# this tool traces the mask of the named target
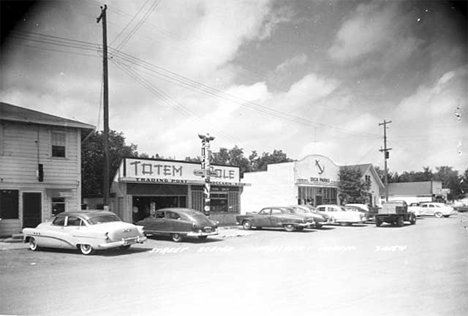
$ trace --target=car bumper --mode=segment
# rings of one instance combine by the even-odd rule
[[[219,235],[218,230],[214,230],[216,231],[208,232],[199,231],[197,232],[190,232],[186,234],[187,236],[192,237],[210,236],[215,235]]]
[[[143,236],[137,236],[139,237],[126,238],[119,241],[106,243],[100,244],[98,245],[99,249],[107,249],[119,247],[123,246],[127,246],[138,243],[142,243],[147,240],[147,237]]]
[[[301,227],[305,228],[310,227],[315,225],[315,222],[309,222],[307,223],[298,223],[294,225],[297,227]]]

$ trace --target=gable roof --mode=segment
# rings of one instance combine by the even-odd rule
[[[385,187],[378,174],[372,164],[359,164],[357,165],[352,165],[342,166],[339,168],[351,168],[359,170],[362,174],[363,175],[364,175],[369,171],[371,172],[374,178],[378,185],[380,190],[384,190],[386,188]]]
[[[25,108],[2,102],[0,102],[0,120],[24,123],[29,123],[43,125],[66,127],[76,128],[81,130],[85,133],[81,134],[86,137],[95,130],[95,126],[80,122],[68,119]]]

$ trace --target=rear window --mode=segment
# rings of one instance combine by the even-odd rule
[[[87,220],[90,225],[100,224],[102,223],[115,222],[119,222],[121,221],[120,218],[113,214],[109,214],[105,215],[102,215],[93,217]]]

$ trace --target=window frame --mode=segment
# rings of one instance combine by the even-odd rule
[[[66,198],[64,197],[51,197],[51,212],[52,216],[56,216],[61,213],[66,211],[67,209],[66,204]],[[63,203],[63,211],[55,212],[54,211],[54,206],[57,205],[62,205]],[[57,199],[60,199],[64,201],[53,201]]]
[[[10,191],[11,194],[16,194],[12,198],[11,202],[13,206],[13,209],[1,212],[0,213],[0,217],[4,220],[8,220],[10,219],[15,220],[19,219],[20,214],[19,213],[20,194],[20,190],[14,189],[4,189],[0,190],[0,200],[1,198],[1,193],[5,191]],[[7,206],[5,202],[5,201],[0,201],[0,207],[2,208],[0,209],[4,209],[4,207],[1,207],[2,206]],[[14,204],[16,204],[16,208],[15,210],[15,206]],[[1,204],[5,203],[5,205]]]
[[[67,158],[67,133],[63,131],[59,131],[53,130],[51,132],[51,157],[54,158],[62,159]],[[64,140],[63,142],[63,146],[59,145],[54,145],[55,139],[54,141],[54,136],[56,135],[63,135]],[[54,147],[63,147],[63,156],[54,154]]]

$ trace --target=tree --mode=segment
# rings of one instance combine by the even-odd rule
[[[370,183],[366,182],[363,178],[363,174],[359,169],[351,167],[346,167],[339,168],[339,183],[338,185],[339,197],[343,204],[352,203],[366,204],[369,203],[369,195]]]
[[[450,189],[450,193],[447,196],[448,200],[452,200],[460,198],[463,195],[461,191],[461,183],[462,177],[459,177],[458,172],[451,167],[447,166],[443,166],[439,167],[436,167],[436,172],[434,175],[434,180],[442,182],[442,188],[446,188]]]
[[[81,161],[82,175],[82,196],[103,196],[104,176],[104,137],[103,132],[96,132],[89,137],[82,145]],[[112,179],[116,172],[123,157],[138,157],[137,145],[132,144],[128,146],[125,143],[125,138],[121,132],[111,131],[109,133],[109,160],[110,164],[109,177],[108,181],[111,183]]]
[[[251,167],[251,171],[263,171],[267,170],[267,164],[273,164],[285,162],[289,162],[294,161],[286,156],[288,155],[280,150],[274,150],[273,154],[267,153],[264,152],[260,158],[255,150],[249,157]]]

